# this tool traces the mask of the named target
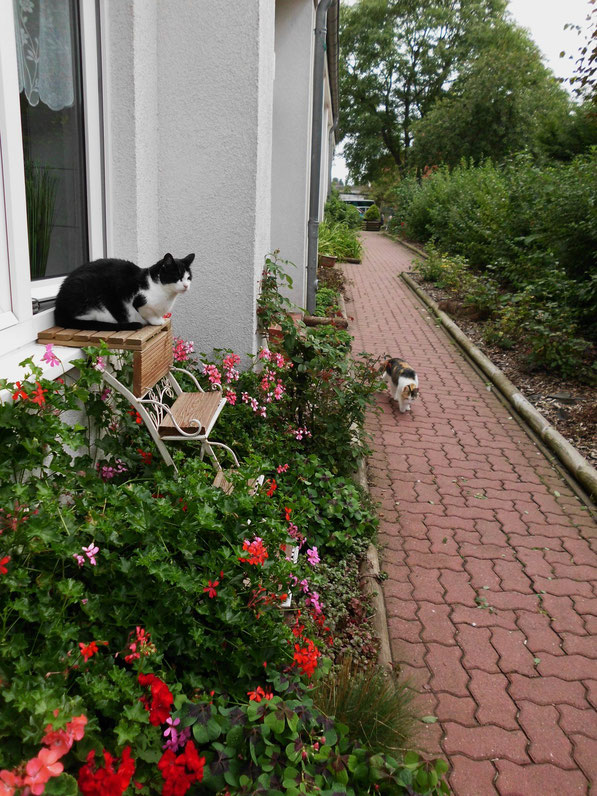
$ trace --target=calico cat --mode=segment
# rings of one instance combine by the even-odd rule
[[[400,412],[404,413],[411,410],[411,402],[417,398],[419,392],[417,375],[413,368],[404,361],[398,358],[391,358],[384,363],[383,368],[383,379],[386,381],[391,397],[398,402]]]
[[[163,316],[170,312],[177,296],[189,290],[192,277],[190,266],[196,256],[192,253],[181,259],[176,259],[168,252],[164,258],[145,270],[128,261],[110,258],[97,260],[84,264],[68,275],[60,287],[55,306],[55,322],[58,326],[99,331],[137,329],[145,325],[160,325],[165,322]]]

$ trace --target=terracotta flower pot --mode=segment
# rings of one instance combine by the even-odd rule
[[[337,257],[323,254],[318,254],[318,265],[322,267],[333,267],[337,261]]]

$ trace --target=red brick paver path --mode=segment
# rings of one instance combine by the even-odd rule
[[[356,350],[405,357],[418,371],[421,394],[412,414],[400,414],[384,392],[377,400],[382,413],[368,417],[368,429],[373,435],[373,453],[368,462],[372,497],[380,503],[380,540],[387,579],[384,587],[393,655],[421,691],[424,712],[440,720],[423,728],[421,745],[430,753],[446,755],[452,767],[450,782],[456,796],[566,796],[589,793],[597,784],[597,528],[570,489],[429,314],[396,274],[411,267],[412,252],[377,233],[364,233],[366,251],[363,265],[343,266],[350,281],[348,309]]]

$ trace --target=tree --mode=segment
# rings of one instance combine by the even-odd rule
[[[589,0],[589,4],[593,6],[587,15],[586,20],[589,24],[586,41],[580,49],[576,62],[575,74],[569,81],[574,88],[575,93],[581,98],[597,104],[597,0]],[[576,30],[578,34],[582,36],[582,30],[580,26],[572,25],[565,25]],[[562,51],[559,57],[563,57],[567,54]],[[572,59],[575,56],[568,56]]]
[[[340,136],[345,139],[344,156],[353,177],[367,181],[375,179],[387,168],[397,167],[401,172],[407,167],[413,122],[428,111],[435,101],[445,93],[474,46],[473,32],[502,18],[507,0],[361,0],[355,6],[342,6],[340,38],[342,56],[340,65],[341,121]]]
[[[463,157],[477,163],[488,157],[498,162],[511,153],[525,149],[536,149],[541,131],[565,122],[571,103],[553,75],[543,64],[540,52],[524,30],[507,21],[499,21],[490,28],[480,29],[475,37],[476,45],[447,93],[414,126],[413,162],[420,167],[437,164],[456,165]]]

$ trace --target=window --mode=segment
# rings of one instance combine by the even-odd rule
[[[0,354],[34,338],[37,330],[52,323],[50,313],[42,311],[38,321],[32,316],[52,302],[65,275],[86,260],[104,256],[104,241],[98,29],[96,0],[11,0],[0,3]]]

